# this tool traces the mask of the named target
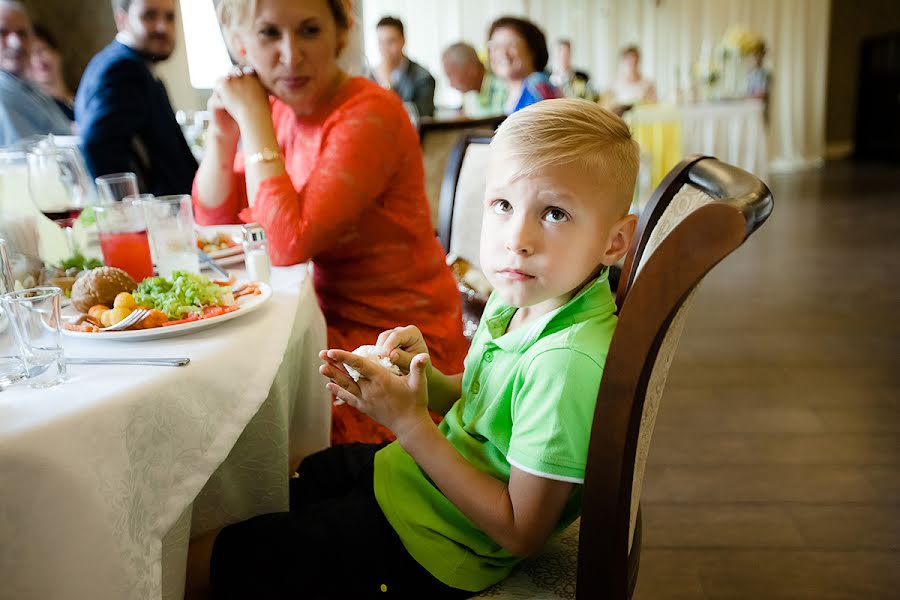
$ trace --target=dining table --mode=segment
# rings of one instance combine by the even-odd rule
[[[326,346],[326,326],[314,294],[310,264],[271,269],[271,296],[257,310],[225,322],[178,336],[130,342],[63,337],[65,355],[73,359],[108,358],[189,358],[187,367],[68,364],[68,380],[54,387],[39,390],[19,382],[0,392],[0,599],[100,600],[182,598],[188,546],[191,537],[260,514],[288,510],[288,478],[303,457],[330,445],[331,398],[318,371],[318,351]],[[241,266],[230,270],[239,281],[245,276]]]

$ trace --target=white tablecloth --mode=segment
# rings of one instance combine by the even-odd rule
[[[681,157],[695,153],[710,155],[746,170],[764,179],[767,175],[768,155],[767,140],[762,101],[749,99],[740,100],[670,106],[664,105],[648,105],[635,107],[627,117],[633,125],[678,122],[681,127]]]
[[[15,385],[0,393],[0,598],[22,600],[175,598],[181,596],[188,536],[259,514],[287,509],[289,469],[304,455],[327,446],[330,432],[330,401],[317,370],[317,351],[325,346],[325,327],[305,265],[273,270],[273,298],[257,312],[188,336],[133,344],[66,339],[65,350],[69,356],[191,357],[191,364],[183,368],[70,366],[72,381],[45,391]]]

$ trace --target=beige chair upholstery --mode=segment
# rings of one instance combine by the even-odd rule
[[[463,258],[475,266],[479,267],[480,238],[490,132],[464,134],[458,140],[456,146],[448,159],[441,191],[440,213],[438,229],[440,240],[446,252]]]
[[[657,189],[642,218],[637,238],[629,252],[617,298],[622,318],[606,363],[619,365],[630,339],[628,328],[641,328],[641,315],[636,315],[634,306],[643,307],[652,302],[665,274],[688,248],[696,251],[692,266],[698,276],[692,281],[690,274],[670,285],[686,289],[668,289],[672,309],[661,319],[643,366],[633,372],[646,376],[646,385],[636,385],[635,402],[624,409],[614,394],[622,388],[621,382],[611,382],[612,391],[605,395],[607,375],[601,383],[587,469],[583,517],[550,542],[539,555],[522,563],[509,577],[476,597],[513,600],[607,598],[622,600],[631,596],[636,579],[637,561],[630,560],[639,554],[639,504],[650,443],[666,380],[694,291],[708,270],[742,243],[768,216],[772,207],[771,195],[762,183],[748,174],[710,158],[692,157],[676,167]],[[604,423],[605,402],[613,406],[610,414],[628,414],[639,423],[623,451],[625,466],[633,464],[629,488],[621,489],[620,478],[595,484],[609,469],[594,446],[603,447],[612,433],[598,430],[598,423]],[[588,564],[608,569],[603,556],[593,556],[579,544],[603,547],[594,536],[612,536],[611,529],[627,534],[627,552],[621,551],[616,564],[628,568],[612,569],[620,581],[600,582],[583,567]],[[608,515],[597,517],[601,508],[594,506],[598,497],[609,501],[609,506],[620,506],[621,524],[628,529],[610,528]],[[693,184],[692,169],[696,169],[696,179],[717,192],[717,197]],[[721,202],[731,211],[701,211],[704,207]],[[728,225],[731,237],[722,243],[717,229]],[[590,516],[594,524],[589,531],[580,527],[581,521]],[[633,306],[629,306],[630,290],[639,288]],[[590,584],[579,595],[576,581]],[[608,488],[616,489],[619,502],[609,497]],[[649,273],[652,281],[641,282],[641,273]],[[738,213],[746,219],[738,224],[732,218]],[[731,185],[735,175],[741,185]],[[616,590],[598,595],[596,590]]]

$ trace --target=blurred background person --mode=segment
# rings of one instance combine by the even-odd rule
[[[442,54],[443,69],[452,87],[463,94],[463,102],[462,111],[466,116],[474,118],[503,114],[507,93],[506,85],[489,71],[480,59],[474,47],[464,42],[458,42],[448,47]]]
[[[507,98],[503,112],[509,114],[545,99],[562,97],[561,93],[551,82],[544,70],[549,60],[549,56],[545,36],[539,27],[530,21],[514,17],[502,17],[493,22],[489,30],[488,43],[491,71],[507,85]]]
[[[153,66],[169,58],[176,45],[176,0],[113,0],[114,15],[118,33],[115,39],[91,60],[84,74],[76,96],[76,118],[88,168],[94,177],[114,173],[131,171],[138,175],[141,190],[158,196],[190,193],[197,163],[176,120],[165,86],[154,74]]]
[[[72,125],[53,100],[27,79],[31,45],[33,38],[33,26],[24,4],[11,0],[0,0],[0,147],[7,146],[29,136],[50,134],[67,135],[72,134]]]
[[[655,103],[657,100],[655,86],[652,80],[645,78],[641,72],[640,65],[641,57],[639,47],[632,45],[624,48],[620,53],[618,75],[612,87],[612,103],[616,106],[625,106],[646,103]]]
[[[63,74],[63,63],[60,48],[52,34],[43,26],[36,24],[34,28],[34,36],[32,40],[28,73],[29,79],[33,82],[47,95],[53,99],[70,121],[75,121],[74,106],[74,94],[68,87]]]
[[[379,21],[376,27],[378,45],[382,60],[374,72],[374,79],[383,87],[391,89],[400,96],[404,103],[412,104],[415,108],[418,116],[433,116],[434,112],[435,80],[428,70],[410,59],[404,54],[405,40],[405,33],[402,21],[394,17],[386,16]]]
[[[768,125],[769,115],[769,104],[771,81],[771,71],[764,64],[767,49],[764,42],[760,42],[754,50],[751,56],[753,63],[752,69],[748,72],[746,84],[747,88],[746,92],[748,97],[759,99],[763,102],[764,108],[764,120]]]
[[[574,69],[572,65],[571,50],[571,41],[567,39],[560,39],[556,45],[553,69],[550,78],[551,83],[555,86],[567,97],[584,99],[594,101],[595,95],[590,84],[590,77],[587,72]]]

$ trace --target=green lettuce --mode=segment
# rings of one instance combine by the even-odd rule
[[[204,306],[217,306],[222,304],[222,298],[230,289],[213,283],[205,276],[184,271],[175,271],[171,278],[158,277],[148,278],[141,282],[133,294],[136,304],[150,308],[155,308],[165,312],[170,320],[177,320],[183,318],[190,313],[201,311]]]

